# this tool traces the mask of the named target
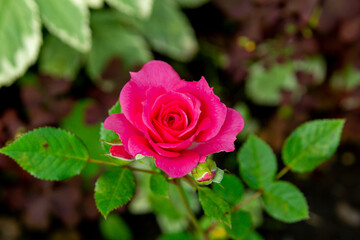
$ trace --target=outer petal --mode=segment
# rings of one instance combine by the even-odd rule
[[[170,65],[165,62],[161,61],[154,60],[145,64],[139,72],[130,72],[131,77],[131,81],[137,84],[140,88],[145,89],[151,86],[154,87],[163,87],[168,90],[171,90],[175,84],[177,84],[181,79],[177,73]]]
[[[182,177],[191,172],[192,169],[196,167],[199,162],[200,156],[198,153],[190,151],[184,151],[179,157],[173,158],[167,158],[160,156],[156,156],[155,158],[155,162],[156,166],[166,172],[168,176],[175,178],[180,177]]]
[[[118,134],[124,146],[126,151],[129,152],[128,145],[128,141],[131,136],[142,136],[143,134],[139,131],[126,119],[125,115],[121,113],[116,113],[118,114],[113,114],[107,117],[104,122],[104,128],[111,130]]]
[[[129,139],[129,150],[132,155],[141,154],[145,156],[151,156],[155,158],[155,165],[164,171],[171,177],[181,177],[189,173],[195,167],[196,167],[199,161],[200,157],[198,153],[190,151],[183,151],[179,157],[168,158],[160,156],[151,149],[151,145],[150,145],[145,137],[134,136]]]
[[[211,121],[211,127],[199,133],[199,134],[195,140],[200,142],[209,140],[214,137],[218,134],[224,122],[224,116],[226,115],[227,109],[225,105],[221,103],[219,97],[214,94],[213,90],[209,86],[204,77],[202,77],[199,81],[195,82],[182,82],[178,85],[174,91],[182,92],[184,93],[188,93],[194,96],[201,101],[201,111],[202,113],[200,121],[204,118],[209,117]]]
[[[241,132],[244,126],[244,120],[240,113],[233,109],[227,107],[227,112],[225,121],[222,127],[217,135],[213,138],[211,140],[199,143],[189,148],[189,150],[197,152],[201,155],[202,159],[209,154],[218,152],[223,151],[234,151],[235,147],[234,146],[234,142],[238,133]]]
[[[134,159],[134,156],[130,155],[125,149],[123,145],[112,145],[110,149],[110,155],[114,157],[126,160],[130,160]]]

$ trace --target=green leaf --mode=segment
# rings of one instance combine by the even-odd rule
[[[236,212],[232,213],[232,228],[226,227],[228,234],[233,238],[237,240],[241,240],[246,238],[250,233],[252,229],[252,223],[250,215],[246,212],[241,210]]]
[[[40,46],[42,41],[41,36],[41,25],[37,7],[33,0],[1,0],[0,5],[0,30],[0,86],[7,86],[13,83],[17,78],[22,76],[28,68],[30,66],[36,61]]]
[[[105,124],[101,123],[100,130],[100,139],[104,140],[106,142],[112,142],[119,139],[119,135],[114,132],[110,130],[104,128],[104,125]],[[120,103],[118,100],[113,107],[108,111],[109,115],[117,113],[121,113],[121,108]],[[101,144],[106,153],[108,153],[110,149],[111,146],[102,142]]]
[[[200,203],[206,215],[217,220],[219,220],[225,223],[230,226],[231,226],[231,210],[230,206],[226,201],[221,198],[210,189],[206,187],[199,187],[198,190],[199,197]]]
[[[85,1],[90,8],[99,9],[97,8],[102,8],[104,4],[104,0],[85,0]]]
[[[303,195],[296,187],[288,182],[278,181],[268,185],[264,187],[264,192],[262,196],[263,201],[265,209],[269,215],[281,221],[290,223],[299,221],[308,218],[308,208],[305,197]]]
[[[87,66],[86,68],[89,75],[93,80],[100,79],[102,73],[107,66],[110,60],[116,57],[120,58],[126,70],[136,65],[141,65],[151,60],[153,57],[149,47],[143,36],[131,28],[126,26],[119,18],[119,12],[108,10],[101,10],[103,11],[94,12],[91,16],[91,26],[93,31],[92,38],[93,45],[89,53]]]
[[[172,219],[179,219],[181,218],[181,214],[180,213],[174,205],[168,198],[151,194],[149,196],[149,200],[153,210],[156,214],[159,214],[164,215]]]
[[[58,37],[63,41],[77,50],[82,52],[86,52],[90,49],[91,45],[91,35],[89,25],[89,11],[85,2],[81,0],[64,0],[60,1],[56,0],[36,0],[37,3],[40,9],[40,13],[45,26],[50,32]]]
[[[259,63],[253,64],[250,68],[250,72],[245,87],[246,93],[254,102],[258,104],[263,105],[275,106],[281,101],[282,97],[282,90],[295,90],[298,86],[296,78],[293,64],[290,62],[287,63],[274,65],[266,71],[265,67]]]
[[[176,0],[180,5],[181,7],[188,8],[196,8],[201,6],[210,1],[208,0]]]
[[[101,220],[100,218],[100,225],[99,223],[101,234],[102,232],[103,239],[108,240],[120,240],[118,239],[125,240],[129,240],[133,239],[132,234],[128,226],[124,220],[119,216],[115,214],[110,214],[106,220],[102,218]]]
[[[150,188],[154,194],[161,196],[168,196],[168,183],[164,176],[163,176],[160,174],[153,174],[150,179]]]
[[[12,158],[25,170],[35,177],[45,180],[62,180],[79,174],[86,164],[89,157],[87,149],[81,140],[65,130],[48,127],[44,127],[26,133],[9,145],[1,149],[0,152]]]
[[[188,61],[193,57],[198,49],[198,45],[193,28],[185,15],[174,3],[167,0],[154,0],[154,7],[151,16],[143,22],[143,32],[154,49],[160,53],[179,61]]]
[[[332,156],[339,144],[342,130],[345,120],[316,120],[304,124],[299,127],[293,132],[291,134],[285,142],[282,151],[283,162],[294,171],[299,172],[305,172],[313,170],[315,168],[320,164]]]
[[[246,240],[264,240],[264,239],[261,235],[254,231],[250,233],[245,239]]]
[[[107,3],[111,6],[115,8],[119,11],[127,15],[144,18],[147,18],[151,14],[153,2],[155,0],[106,0]]]
[[[348,64],[345,66],[340,70],[334,73],[330,81],[331,81],[331,85],[333,89],[340,89],[349,91],[354,89],[360,85],[360,71],[351,64]]]
[[[82,99],[77,102],[68,116],[66,116],[60,124],[61,127],[76,134],[76,135],[82,139],[86,146],[89,150],[90,158],[106,161],[108,161],[108,157],[101,156],[103,153],[99,140],[99,134],[98,130],[100,125],[99,123],[93,124],[91,125],[86,123],[86,111],[94,102],[90,99]],[[82,173],[82,177],[83,176],[90,178],[94,177],[98,173],[99,165],[95,163],[89,163],[86,167]]]
[[[317,84],[321,83],[325,80],[326,68],[326,63],[323,57],[319,56],[315,56],[302,60],[296,61],[294,64],[297,71],[301,71],[305,73],[310,74],[312,75],[314,80]]]
[[[229,206],[235,206],[241,199],[244,192],[244,187],[240,179],[234,175],[228,174],[224,174],[222,182],[219,184],[213,184],[213,190],[215,194],[221,197],[225,200],[231,205]]]
[[[118,168],[106,172],[101,176],[98,179],[95,186],[95,200],[97,207],[104,217],[106,218],[109,212],[127,203],[131,199],[135,192],[135,188],[136,186],[135,182],[135,178],[132,172],[127,168]]]
[[[61,78],[66,78],[72,80],[75,78],[80,68],[81,60],[81,55],[79,52],[65,44],[57,38],[49,34],[45,39],[43,47],[40,55],[39,64],[40,72],[56,77]]]
[[[192,240],[191,235],[190,237],[189,233],[185,232],[182,232],[178,233],[171,233],[163,235],[156,240]]]
[[[242,205],[241,210],[243,210],[249,213],[251,217],[252,221],[254,227],[260,227],[263,223],[264,222],[263,215],[263,206],[261,198],[256,198],[254,199],[243,206]],[[254,191],[246,191],[244,195],[243,199],[248,199],[252,197],[255,193]]]
[[[274,179],[277,169],[277,162],[276,157],[273,152],[271,148],[263,141],[259,138],[253,135],[251,135],[245,143],[240,150],[238,154],[238,160],[240,167],[240,173],[243,179],[244,179],[248,186],[254,189],[258,189],[263,188],[266,184],[271,183]]]

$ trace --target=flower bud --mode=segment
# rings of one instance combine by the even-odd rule
[[[193,177],[198,183],[198,184],[205,185],[211,184],[216,173],[217,169],[216,163],[211,159],[207,158],[205,162],[203,163],[199,163],[191,172],[191,173]]]

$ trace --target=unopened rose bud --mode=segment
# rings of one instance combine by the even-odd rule
[[[213,179],[215,176],[217,171],[217,167],[215,162],[211,159],[208,158],[204,163],[199,163],[197,167],[194,168],[191,172],[191,173],[193,177],[199,184],[203,185],[207,185],[212,183]]]

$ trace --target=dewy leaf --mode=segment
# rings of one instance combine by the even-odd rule
[[[250,215],[246,212],[241,210],[236,212],[232,213],[232,228],[226,227],[228,234],[233,238],[237,240],[242,240],[244,239],[250,234],[252,226],[252,223]]]
[[[107,3],[121,12],[125,14],[130,15],[137,17],[146,18],[151,14],[153,2],[155,0],[106,0]]]
[[[36,0],[40,9],[40,14],[47,29],[66,43],[81,52],[86,52],[90,49],[91,45],[91,35],[89,25],[89,11],[86,4],[84,0]]]
[[[65,130],[48,127],[45,127],[34,130],[23,135],[12,143],[4,148],[0,149],[0,152],[12,158],[25,170],[35,177],[45,180],[62,180],[79,174],[86,164],[89,156],[85,146],[81,140]]]
[[[244,192],[244,187],[240,179],[234,175],[228,174],[224,174],[223,179],[220,184],[213,183],[213,190],[215,194],[221,197],[225,200],[231,205],[229,206],[235,206],[241,199]]]
[[[254,189],[258,189],[263,187],[267,184],[273,182],[277,169],[277,162],[276,157],[273,152],[271,148],[263,141],[259,138],[253,135],[251,135],[245,143],[240,150],[238,154],[238,160],[240,167],[240,173],[243,179],[244,179],[248,186]]]
[[[135,182],[135,178],[132,172],[127,168],[117,168],[106,172],[99,177],[96,183],[95,188],[95,200],[97,207],[104,217],[106,218],[109,212],[127,203],[131,199],[135,192],[135,188],[136,186]]]
[[[160,174],[152,174],[150,180],[150,188],[154,194],[161,196],[168,196],[168,183],[165,178],[165,177]]]
[[[82,56],[79,52],[67,45],[54,36],[49,34],[45,39],[44,44],[42,50],[40,54],[39,64],[40,72],[56,77],[70,79],[68,80],[73,80],[76,76],[79,70]]]
[[[304,124],[299,127],[293,132],[291,134],[285,142],[282,151],[283,162],[294,171],[301,172],[305,172],[313,170],[315,168],[320,164],[332,156],[339,144],[342,130],[345,120],[316,120]]]
[[[108,240],[119,240],[117,239],[125,240],[129,240],[133,239],[132,234],[129,227],[123,219],[119,216],[115,214],[110,214],[106,220],[102,218],[100,220],[100,225],[99,223],[101,234],[102,232],[103,239]]]
[[[154,5],[152,13],[149,19],[144,20],[143,27],[143,32],[155,50],[167,56],[177,60],[184,61],[190,60],[195,54],[198,48],[198,44],[192,27],[186,16],[173,2],[166,0],[154,0]]]
[[[102,74],[110,60],[116,57],[120,58],[126,70],[136,65],[143,64],[151,60],[153,57],[149,47],[143,36],[131,28],[125,25],[119,18],[119,14],[117,11],[105,10],[101,11],[98,11],[91,14],[91,26],[93,31],[92,38],[93,45],[89,54],[86,69],[90,77],[94,80],[100,79]]]
[[[298,86],[293,65],[290,61],[289,63],[279,64],[274,65],[268,70],[265,69],[263,65],[259,63],[253,64],[250,68],[250,73],[245,86],[246,94],[257,104],[274,106],[278,104],[282,97],[281,90],[295,90]]]
[[[210,189],[206,187],[200,187],[198,188],[199,200],[204,211],[206,215],[217,220],[219,220],[225,223],[230,226],[231,226],[231,209],[229,204]]]
[[[0,3],[0,78],[0,86],[7,86],[13,83],[16,79],[24,74],[28,67],[36,61],[41,43],[41,27],[38,9],[33,0],[2,0]]]
[[[290,223],[299,221],[308,218],[308,208],[305,197],[303,195],[296,187],[288,182],[278,181],[268,185],[264,187],[264,192],[262,196],[263,201],[265,209],[269,215],[281,221]]]

